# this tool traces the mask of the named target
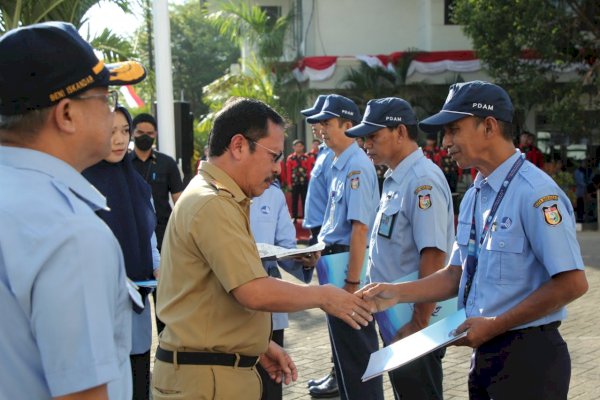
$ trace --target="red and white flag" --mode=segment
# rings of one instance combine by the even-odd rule
[[[144,103],[140,97],[137,94],[134,89],[130,84],[126,86],[120,86],[120,93],[126,104],[128,108],[134,108],[143,107]]]

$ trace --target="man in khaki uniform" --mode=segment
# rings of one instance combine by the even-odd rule
[[[170,398],[174,395],[179,399],[260,399],[261,381],[255,366],[259,361],[275,380],[288,383],[298,377],[295,365],[283,349],[270,340],[271,326],[271,312],[289,312],[318,307],[358,329],[372,320],[367,304],[354,295],[332,286],[313,286],[297,285],[268,277],[262,265],[249,225],[250,199],[259,195],[269,187],[272,177],[280,172],[280,163],[283,153],[285,123],[282,117],[265,104],[255,100],[238,98],[228,102],[216,116],[210,138],[209,160],[201,163],[198,174],[183,192],[171,215],[163,245],[157,309],[159,318],[167,325],[161,335],[153,377],[152,392],[154,400]]]

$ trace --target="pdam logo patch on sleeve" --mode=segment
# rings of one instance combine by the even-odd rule
[[[418,198],[419,199],[418,204],[419,209],[425,210],[430,208],[432,204],[430,194],[427,194],[423,195],[419,195]]]
[[[548,225],[555,226],[561,223],[562,221],[562,216],[558,208],[558,204],[554,204],[547,207],[542,207],[543,212],[545,220],[545,221]]]

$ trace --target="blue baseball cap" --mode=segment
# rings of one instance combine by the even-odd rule
[[[0,112],[3,116],[21,114],[31,110],[48,107],[67,97],[71,97],[95,87],[103,87],[111,85],[125,85],[137,83],[144,79],[146,75],[145,69],[140,63],[131,61],[105,65],[95,54],[90,44],[83,39],[72,24],[61,22],[45,22],[11,30],[0,37]]]
[[[514,109],[510,98],[505,90],[498,86],[489,82],[481,81],[472,81],[470,82],[458,83],[451,85],[448,96],[442,110],[438,113],[425,119],[419,123],[419,127],[424,131],[428,133],[433,133],[438,131],[445,125],[466,117],[471,116],[486,117],[490,116],[502,121],[508,122],[512,122]]]
[[[316,100],[313,106],[310,108],[305,109],[300,111],[303,116],[308,117],[314,116],[320,112],[324,104],[327,97],[327,95],[319,95]]]
[[[373,99],[368,102],[362,121],[360,124],[346,131],[345,134],[350,137],[363,137],[373,133],[383,128],[397,126],[401,124],[408,125],[416,125],[418,121],[414,112],[410,104],[401,98],[391,97],[379,99]]]
[[[320,113],[312,116],[306,119],[308,123],[314,124],[322,121],[337,117],[340,118],[345,118],[353,121],[357,123],[361,121],[361,115],[357,105],[350,99],[339,95],[331,94],[326,98]]]

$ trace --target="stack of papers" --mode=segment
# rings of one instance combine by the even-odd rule
[[[261,260],[267,260],[284,259],[293,257],[304,254],[309,253],[320,251],[325,248],[325,243],[318,243],[314,245],[308,247],[298,248],[293,248],[291,249],[265,243],[257,243],[257,247]]]

